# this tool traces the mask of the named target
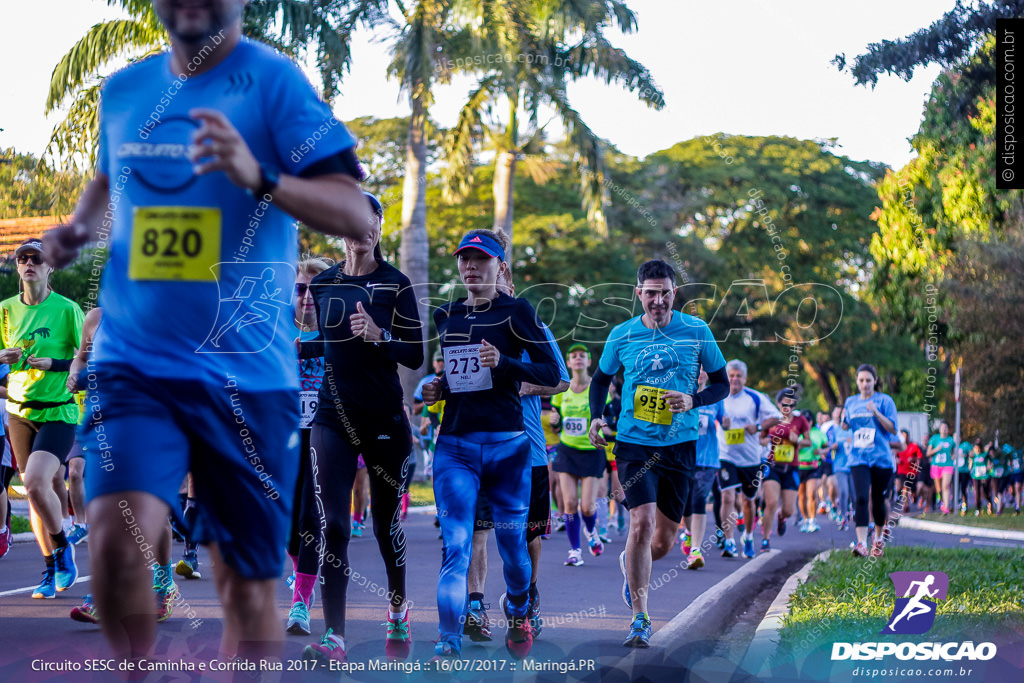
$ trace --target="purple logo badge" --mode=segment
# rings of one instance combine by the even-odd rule
[[[912,572],[906,571],[889,573],[895,588],[896,599],[894,608],[888,624],[881,633],[887,634],[917,635],[926,633],[933,626],[936,609],[936,600],[946,599],[949,582],[947,575],[941,572]]]

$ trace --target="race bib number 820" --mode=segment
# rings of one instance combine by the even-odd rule
[[[139,207],[134,210],[129,265],[129,277],[134,280],[217,281],[216,266],[220,261],[221,233],[221,212],[219,208],[201,207]]]

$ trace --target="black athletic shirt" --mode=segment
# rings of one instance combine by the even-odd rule
[[[553,388],[560,382],[559,368],[553,345],[536,320],[536,312],[527,300],[500,293],[496,298],[475,308],[466,307],[464,298],[437,308],[433,317],[440,339],[442,350],[470,344],[478,344],[483,340],[498,349],[500,356],[497,367],[491,369],[492,389],[458,393],[446,390],[450,362],[446,356],[446,374],[442,381],[446,387],[443,396],[445,404],[440,434],[453,434],[479,432],[508,432],[524,430],[519,390],[521,381]],[[530,362],[521,361],[524,350],[529,354]]]
[[[319,403],[314,423],[337,424],[347,420],[339,407],[361,416],[374,415],[390,420],[397,414],[403,415],[403,392],[397,372],[398,363],[415,370],[423,364],[422,326],[418,316],[416,300],[409,279],[397,269],[383,261],[378,261],[378,268],[367,276],[344,275],[342,262],[315,276],[310,285],[316,308],[320,336],[315,340],[301,344],[300,359],[324,355],[325,370],[319,393]],[[375,344],[352,335],[350,317],[357,312],[356,302],[361,302],[364,309],[381,329],[391,332],[392,341]]]

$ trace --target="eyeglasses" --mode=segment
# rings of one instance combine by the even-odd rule
[[[303,283],[296,283],[295,288],[296,295],[300,297],[306,296],[305,295],[310,288],[310,285]]]
[[[24,254],[17,256],[16,260],[19,265],[22,265],[30,262],[34,265],[41,265],[43,262],[41,255],[36,253],[30,254]]]
[[[787,408],[791,409],[795,407],[796,403],[780,403],[780,408]]]

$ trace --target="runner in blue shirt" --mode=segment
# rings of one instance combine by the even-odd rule
[[[209,545],[226,617],[220,652],[255,658],[279,655],[282,637],[273,597],[283,561],[298,460],[298,385],[291,314],[296,236],[293,218],[325,234],[362,238],[376,226],[357,182],[363,175],[354,152],[356,142],[292,61],[267,46],[241,38],[243,2],[184,8],[169,0],[155,0],[154,10],[170,36],[171,50],[134,63],[106,79],[100,96],[98,170],[82,195],[72,223],[46,233],[44,255],[55,266],[67,265],[90,239],[110,248],[99,299],[105,311],[94,354],[96,380],[82,442],[97,454],[86,461],[94,592],[105,635],[117,657],[147,656],[155,637],[155,609],[145,553],[139,552],[135,535],[158,539],[186,472],[193,471],[199,510],[195,538]]]
[[[715,483],[720,464],[717,428],[725,417],[724,407],[722,401],[709,405],[698,406],[698,437],[696,447],[696,467],[692,489],[683,514],[684,534],[681,544],[681,548],[687,563],[687,569],[696,570],[704,566],[705,562],[702,548],[705,542],[706,499]],[[708,379],[707,371],[702,366],[698,379],[698,392],[705,389]]]
[[[894,468],[894,458],[891,444],[899,445],[897,413],[892,397],[874,390],[878,380],[874,366],[865,364],[858,367],[856,377],[860,394],[847,398],[844,407],[843,422],[853,433],[853,447],[849,461],[855,496],[855,518],[857,542],[853,550],[855,556],[867,556],[868,504],[870,495],[871,512],[875,525],[875,537],[870,552],[872,556],[879,557],[883,555],[888,511],[886,497],[891,485]]]
[[[836,505],[837,511],[836,520],[840,531],[846,530],[851,517],[850,507],[854,497],[850,461],[852,453],[853,434],[848,428],[844,427],[840,418],[835,427],[829,431],[828,436],[829,444],[833,451],[833,473],[836,485]]]
[[[531,564],[526,541],[532,474],[529,436],[525,433],[520,391],[523,382],[551,388],[559,384],[559,365],[548,338],[528,300],[507,296],[496,287],[499,270],[506,270],[505,255],[510,245],[507,234],[475,229],[464,236],[455,252],[467,297],[435,309],[434,318],[445,360],[445,377],[425,385],[422,390],[425,404],[446,400],[434,458],[434,492],[445,546],[437,593],[441,633],[434,649],[438,657],[460,657],[467,595],[467,582],[478,493],[484,491],[493,510],[496,537],[502,557],[507,591],[500,601],[508,624],[505,646],[514,658],[526,657],[533,643],[533,628],[528,617]],[[525,350],[531,362],[519,360]]]
[[[624,578],[623,599],[634,611],[625,647],[649,647],[651,624],[647,612],[647,597],[652,561],[666,556],[673,546],[692,484],[696,465],[696,445],[699,429],[699,415],[692,408],[720,402],[728,392],[725,361],[708,326],[702,320],[671,309],[677,289],[675,269],[663,260],[650,260],[639,267],[636,292],[645,313],[613,328],[604,349],[590,389],[591,415],[601,416],[612,377],[621,369],[625,370],[621,414],[618,422],[615,451],[618,473],[631,515],[627,550],[618,557]],[[602,447],[607,444],[601,430],[607,425],[603,418],[592,419],[589,432],[591,443]],[[710,384],[698,394],[698,378],[701,367],[707,368]]]

